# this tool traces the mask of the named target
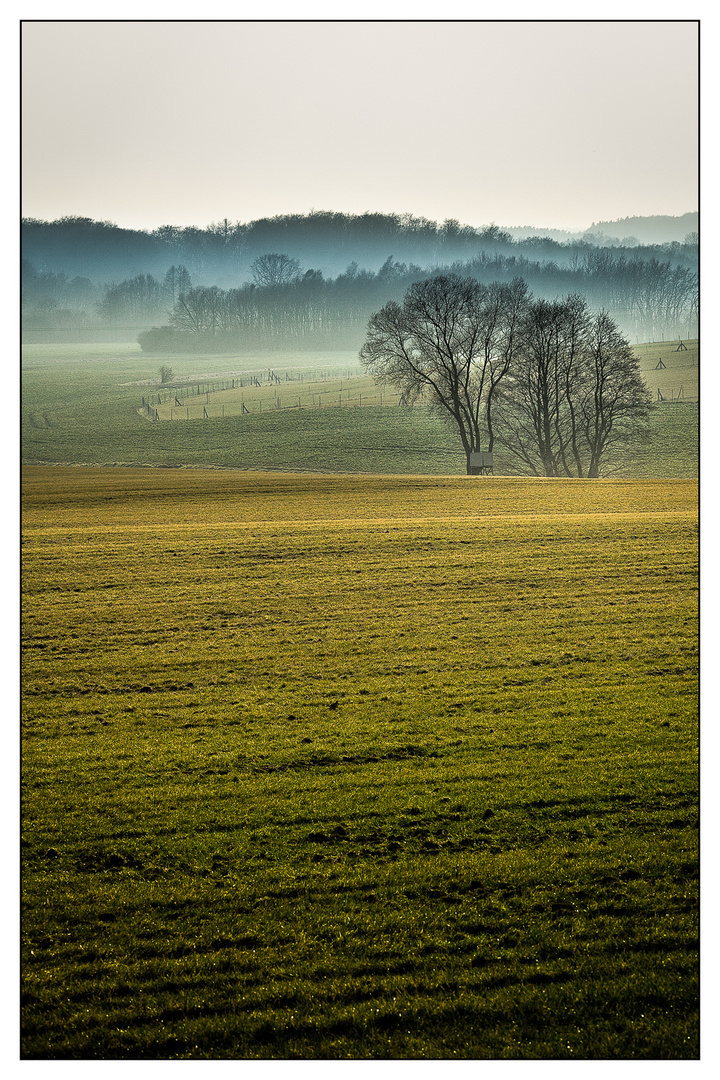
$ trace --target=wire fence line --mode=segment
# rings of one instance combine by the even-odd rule
[[[668,389],[660,387],[656,388],[656,402],[662,402],[699,403],[699,395],[696,387],[694,391],[687,392],[682,384],[679,389],[671,388]]]
[[[403,404],[402,395],[395,393],[350,393],[344,391],[337,393],[316,393],[308,399],[286,395],[246,400],[235,400],[218,403],[207,400],[182,401],[178,399],[171,404],[144,399],[141,412],[152,420],[167,421],[202,419],[211,419],[285,411],[313,410],[332,408],[356,408],[398,406]]]
[[[346,368],[308,372],[277,372],[269,368],[261,374],[257,372],[162,386],[142,398],[141,413],[152,420],[167,421],[215,418],[291,410],[399,405],[405,403],[402,394],[376,385],[370,375],[354,373]]]
[[[269,368],[219,377],[169,383],[143,397],[140,412],[152,420],[165,421],[220,418],[290,410],[405,405],[403,395],[374,385],[372,378],[360,369],[339,368],[314,370],[277,370]],[[666,355],[667,365],[662,358],[651,366],[642,365],[641,369],[655,403],[699,403],[698,364],[694,354],[687,358],[682,354],[676,360]]]
[[[289,383],[300,384],[324,382],[342,379],[351,380],[363,377],[364,373],[343,368],[313,370],[309,371],[283,371],[279,373],[272,369],[216,378],[205,378],[179,381],[173,380],[155,390],[147,398],[143,398],[143,405],[149,403],[158,405],[167,403],[175,398],[200,397],[204,395],[235,389],[285,386]]]

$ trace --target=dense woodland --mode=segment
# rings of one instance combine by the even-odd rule
[[[571,293],[583,296],[594,310],[607,309],[624,333],[637,340],[697,335],[698,275],[698,236],[693,230],[679,240],[658,244],[639,243],[635,236],[615,240],[596,228],[580,236],[516,235],[493,224],[477,229],[449,219],[440,224],[410,215],[315,212],[305,215],[282,215],[245,224],[224,221],[204,229],[163,226],[149,233],[83,218],[64,218],[52,223],[30,219],[22,223],[22,318],[25,331],[90,335],[104,328],[154,351],[230,351],[265,348],[360,348],[370,315],[389,300],[400,299],[411,284],[429,276],[452,273],[488,284],[522,278],[536,297],[551,300]],[[667,234],[697,222],[697,215],[665,220]],[[616,224],[642,232],[639,218]]]

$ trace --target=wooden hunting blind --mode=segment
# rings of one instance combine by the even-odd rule
[[[493,475],[493,454],[490,452],[471,452],[469,456],[468,469],[470,475]]]

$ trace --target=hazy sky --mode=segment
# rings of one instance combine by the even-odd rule
[[[408,212],[440,221],[450,217],[475,226],[489,223],[581,229],[595,221],[636,215],[678,214],[697,209],[697,23],[677,21],[592,21],[146,22],[24,22],[22,57],[22,179],[24,216],[52,219],[71,213],[149,230],[163,224],[204,226],[224,218],[246,222],[262,216],[313,210]]]

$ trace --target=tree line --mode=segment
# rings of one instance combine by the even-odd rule
[[[410,285],[427,277],[429,271],[388,258],[376,274],[352,264],[334,279],[326,279],[320,270],[303,270],[295,259],[272,252],[253,262],[254,281],[237,288],[223,289],[218,286],[190,286],[178,295],[165,325],[143,332],[138,339],[147,351],[223,351],[247,348],[358,347],[372,312],[384,302],[400,298]],[[666,262],[634,260],[604,252],[602,260],[589,255],[567,268],[497,255],[433,270],[432,276],[452,275],[484,284],[513,281],[520,276],[537,297],[549,300],[571,293],[583,296],[592,307],[607,309],[625,333],[640,340],[656,340],[662,336],[695,336],[697,332],[697,274]]]
[[[52,222],[25,218],[20,226],[23,255],[38,271],[84,277],[105,284],[145,273],[161,278],[170,265],[185,265],[197,284],[237,285],[250,278],[249,268],[254,259],[268,252],[284,252],[307,266],[319,267],[326,276],[337,276],[353,261],[376,272],[390,252],[398,261],[433,267],[471,259],[481,253],[512,255],[540,261],[553,260],[562,266],[586,252],[611,245],[613,250],[641,258],[667,259],[692,268],[697,266],[697,237],[689,234],[684,243],[640,244],[630,238],[621,242],[589,231],[559,240],[548,235],[516,236],[492,223],[476,228],[450,218],[440,223],[410,214],[382,213],[348,214],[315,210],[307,214],[276,215],[245,223],[225,219],[202,228],[163,225],[152,231],[128,229],[82,217],[64,217]]]
[[[56,223],[24,222],[23,230],[22,312],[25,329],[110,326],[149,331],[142,338],[147,347],[183,350],[274,347],[279,344],[357,348],[367,320],[378,304],[401,296],[409,285],[431,274],[455,274],[485,283],[523,278],[536,295],[548,299],[573,292],[585,296],[592,306],[607,308],[626,334],[642,339],[696,335],[698,294],[697,237],[659,247],[606,247],[583,241],[562,242],[536,235],[518,241],[494,224],[477,230],[448,219],[441,225],[411,215],[314,213],[263,219],[246,226],[226,222],[200,230],[164,226],[152,233],[139,233],[83,218],[62,219]],[[107,280],[107,272],[133,263],[136,256],[143,269]],[[49,268],[74,263],[96,269],[96,276]],[[338,272],[330,275],[325,266],[351,255]],[[317,256],[308,269],[309,252]],[[224,251],[228,259],[214,259]]]
[[[214,351],[269,347],[358,347],[368,319],[378,304],[400,297],[409,285],[429,275],[426,269],[388,257],[376,273],[352,263],[337,278],[325,278],[321,270],[301,268],[299,261],[281,253],[268,253],[251,263],[252,280],[236,288],[194,284],[189,271],[184,265],[172,265],[160,280],[147,273],[101,287],[84,278],[36,272],[28,263],[23,266],[23,328],[37,329],[96,324],[141,329],[140,342],[148,350]],[[570,267],[513,256],[487,255],[434,270],[435,275],[450,273],[485,283],[523,278],[535,294],[547,299],[570,292],[584,296],[593,307],[608,309],[625,333],[642,340],[696,335],[698,319],[698,273],[668,261],[631,259],[608,251],[588,252]]]

